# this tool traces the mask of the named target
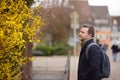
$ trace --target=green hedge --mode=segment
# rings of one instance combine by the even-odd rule
[[[34,49],[37,51],[42,51],[43,52],[43,56],[47,56],[58,55],[67,55],[68,54],[68,50],[72,48],[71,47],[60,44],[61,45],[50,46],[52,47],[46,46],[38,46]]]

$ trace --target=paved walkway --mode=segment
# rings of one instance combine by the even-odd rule
[[[64,77],[65,79],[65,74],[64,76],[65,72],[65,68],[67,57],[68,56],[57,56],[45,57],[41,56],[43,57],[34,57],[35,59],[32,64],[32,72],[33,70],[32,75],[32,79],[35,80],[63,80]]]
[[[66,56],[54,56],[52,57],[35,57],[35,60],[33,62],[33,69],[35,69],[39,68],[45,70],[64,70],[65,68],[65,66],[67,58]],[[120,80],[119,77],[120,79],[120,54],[118,54],[118,61],[114,62],[112,60],[112,55],[110,51],[109,50],[109,54],[108,55],[110,59],[111,65],[111,74],[110,78],[106,79],[103,80]],[[70,80],[77,80],[77,68],[78,60],[78,56],[72,56],[70,60]]]
[[[45,57],[41,56],[43,57],[34,57],[35,59],[32,64],[33,69],[46,70],[64,70],[65,68],[65,66],[67,58],[66,56],[57,56]]]

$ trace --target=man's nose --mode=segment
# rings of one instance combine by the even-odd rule
[[[81,32],[79,32],[79,37],[81,34]]]

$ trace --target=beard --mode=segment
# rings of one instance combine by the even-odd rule
[[[85,41],[83,39],[79,37],[79,41],[81,42]]]

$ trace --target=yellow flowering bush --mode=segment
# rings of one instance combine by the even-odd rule
[[[31,42],[37,39],[36,36],[36,30],[40,28],[40,27],[45,24],[40,16],[35,16],[33,10],[29,9],[26,4],[25,0],[1,0],[0,3],[0,80],[21,80],[21,70],[20,70],[23,65],[28,61],[26,60],[31,60],[31,58],[26,56],[23,56],[25,48],[26,41]]]

